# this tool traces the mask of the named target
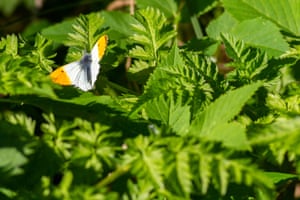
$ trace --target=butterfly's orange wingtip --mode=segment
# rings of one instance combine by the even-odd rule
[[[69,77],[66,72],[65,72],[63,67],[59,67],[50,74],[50,78],[51,78],[53,82],[61,85],[71,85],[71,81]]]
[[[98,55],[100,59],[102,58],[104,54],[107,47],[108,41],[108,35],[104,35],[100,37],[97,43],[98,47]]]

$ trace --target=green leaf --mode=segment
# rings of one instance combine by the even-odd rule
[[[146,84],[144,93],[133,108],[133,114],[141,110],[144,105],[154,99],[159,98],[162,94],[166,94],[172,91],[176,100],[176,96],[180,97],[183,105],[187,104],[191,106],[192,115],[207,104],[212,98],[212,87],[216,87],[216,90],[223,86],[219,82],[219,77],[217,73],[217,68],[208,57],[204,56],[202,57],[195,53],[187,54],[184,61],[184,59],[179,52],[179,48],[174,45],[167,57],[163,58],[156,68]]]
[[[189,157],[188,152],[182,151],[180,152],[178,152],[176,156],[176,165],[178,181],[179,181],[181,188],[184,194],[184,196],[188,197],[191,192],[192,186],[192,175],[190,169],[191,168],[189,164]]]
[[[68,35],[71,31],[72,33],[72,26],[74,23],[75,19],[69,19],[67,20],[63,20],[65,21],[53,25],[43,29],[41,32],[42,35],[47,38],[50,39],[55,42],[65,44],[67,43]]]
[[[248,84],[259,80],[270,80],[274,79],[278,77],[278,69],[281,65],[279,63],[274,65],[269,64],[267,54],[263,51],[251,47],[247,47],[242,40],[238,40],[231,35],[221,34],[222,39],[225,45],[226,54],[234,60],[227,65],[235,67],[235,69],[227,74],[227,79],[232,82],[238,85],[244,84]]]
[[[246,20],[234,26],[231,32],[237,39],[242,40],[248,45],[264,49],[270,56],[278,56],[282,54],[287,51],[289,47],[288,43],[284,40],[278,28],[272,23],[266,20],[259,18],[258,18],[250,20]],[[255,30],[254,32],[250,31],[248,30]],[[258,28],[260,27],[265,27],[263,28]]]
[[[181,105],[181,102],[179,101],[174,102],[172,95],[172,94],[167,96],[163,95],[159,96],[158,98],[152,101],[148,102],[145,108],[147,114],[149,118],[158,120],[162,122],[162,123],[171,127],[179,134],[183,134],[187,132],[189,127],[190,119],[190,107],[187,105]]]
[[[167,0],[163,1],[159,0],[150,0],[152,1],[144,0],[137,0],[136,2],[138,7],[143,9],[148,7],[152,7],[158,9],[167,17],[175,17],[176,15],[177,9],[177,5],[175,1],[173,0]]]
[[[34,48],[27,57],[27,60],[32,63],[35,64],[35,68],[41,70],[42,70],[48,73],[52,71],[52,68],[50,68],[54,65],[54,61],[49,59],[52,59],[55,55],[52,51],[52,42],[43,37],[42,35],[38,34],[37,35],[35,39]]]
[[[1,1],[0,2],[0,8],[2,12],[5,16],[8,16],[12,14],[18,5],[19,4],[21,3],[21,0],[3,0]]]
[[[262,49],[266,51],[270,56],[277,56],[281,55],[289,49],[288,43],[284,40],[282,35],[279,29],[276,25],[271,22],[267,20],[262,18],[258,18],[246,20],[239,22],[236,20],[229,14],[225,12],[216,20],[210,23],[207,29],[208,35],[213,38],[220,39],[220,35],[226,33],[233,35],[237,40],[241,40],[247,45]],[[263,26],[265,28],[259,28]],[[256,30],[254,31],[248,31],[250,30]]]
[[[66,60],[69,62],[76,60],[78,60],[84,50],[90,52],[93,47],[100,36],[104,30],[103,23],[104,23],[104,19],[101,13],[91,13],[87,15],[81,15],[77,18],[72,26],[72,32],[68,32],[68,40],[64,43],[72,48],[70,48],[70,53],[68,54]]]
[[[135,16],[139,23],[132,24],[131,26],[134,33],[130,38],[132,42],[137,44],[137,46],[129,52],[132,57],[142,58],[156,62],[159,60],[158,53],[159,49],[163,47],[168,42],[175,37],[176,33],[169,25],[166,18],[164,14],[157,9],[147,7],[146,9],[142,9],[137,12]]]
[[[300,14],[299,10],[300,6],[300,2],[297,0],[288,0],[284,1],[270,0],[263,0],[265,1],[257,0],[223,0],[225,9],[235,17],[236,19],[241,20],[252,19],[258,17],[263,17],[263,18],[271,21],[276,24],[281,28],[294,34],[300,37]]]
[[[232,29],[238,22],[238,21],[231,16],[226,10],[225,12],[216,19],[211,21],[208,26],[207,25],[206,31],[209,37],[217,39],[220,39],[220,34],[223,33],[230,33]]]
[[[286,118],[281,118],[283,117],[277,119],[272,123],[267,126],[256,131],[256,136],[250,140],[251,145],[260,146],[266,146],[269,151],[273,154],[276,160],[279,164],[283,163],[286,158],[290,161],[296,161],[297,168],[300,164],[297,159],[300,154],[298,141],[300,130],[300,117],[290,118],[292,119]]]
[[[291,179],[293,180],[298,178],[298,175],[294,174],[283,173],[279,172],[265,172],[263,173],[276,184],[281,182],[291,180]]]
[[[247,101],[255,92],[261,85],[259,81],[258,83],[254,83],[250,85],[247,85],[232,91],[230,91],[217,99],[216,101],[209,105],[207,109],[197,115],[196,114],[196,119],[192,122],[191,131],[195,134],[199,135],[206,134],[210,134],[211,130],[219,125],[227,122],[233,119],[241,110],[244,105]]]
[[[104,26],[106,26],[110,28],[110,35],[109,37],[111,38],[112,31],[115,32],[114,36],[122,38],[123,37],[127,38],[128,37],[135,33],[128,27],[132,24],[138,23],[137,22],[137,21],[134,17],[127,13],[121,12],[112,12],[114,11],[107,12],[105,11],[101,13],[101,14],[105,20],[104,22]]]
[[[10,175],[11,176],[22,174],[24,172],[22,168],[21,168],[28,160],[20,151],[13,147],[4,147],[0,148],[0,165],[1,173],[5,173]]]
[[[231,122],[231,123],[221,123],[217,125],[212,129],[210,130],[209,134],[205,135],[204,137],[209,140],[220,142],[225,146],[223,147],[225,147],[238,150],[250,150],[250,145],[247,139],[246,133],[246,129],[242,125],[235,122]]]
[[[7,35],[6,38],[1,38],[0,45],[1,52],[2,52],[15,58],[18,54],[19,53],[18,48],[18,44],[19,40],[17,36],[13,34],[11,35]]]
[[[163,175],[164,170],[163,169],[163,158],[162,149],[156,148],[155,143],[151,142],[150,138],[140,135],[133,140],[129,140],[127,144],[128,146],[128,151],[124,158],[125,162],[130,164],[132,173],[142,179],[146,179],[152,183],[156,188],[164,188]]]
[[[0,194],[2,194],[11,199],[12,199],[17,196],[17,193],[15,191],[2,187],[0,187]]]

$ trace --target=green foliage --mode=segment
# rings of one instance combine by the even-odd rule
[[[267,52],[269,56],[279,56],[288,50],[288,43],[284,40],[279,28],[271,22],[261,18],[250,19],[239,22],[232,18],[228,13],[224,13],[224,14],[210,24],[207,29],[208,33],[211,37],[219,39],[221,34],[225,29],[227,33],[233,34],[235,38],[239,40],[243,40],[246,44],[263,49]],[[264,27],[263,29],[259,29],[255,31],[248,31],[253,30],[258,27]]]
[[[138,0],[135,14],[108,11],[91,13],[55,24],[30,37],[11,34],[1,38],[0,49],[0,199],[122,199],[126,200],[159,199],[251,199],[273,200],[282,195],[291,194],[288,185],[299,179],[300,167],[299,134],[300,96],[299,77],[296,72],[299,64],[298,29],[299,25],[298,2],[290,0],[285,2],[252,0],[248,1],[223,0],[225,12],[207,26],[207,37],[196,40],[188,38],[187,45],[179,45],[178,38],[182,38],[180,21],[190,17],[197,38],[197,20],[210,10],[219,10],[219,1],[208,1],[202,5],[195,3],[191,9],[192,1],[148,1]],[[107,33],[110,39],[108,50],[101,62],[102,67],[95,89],[85,93],[71,86],[60,86],[50,82],[49,73],[55,66],[57,57],[66,58],[63,63],[79,59],[84,50],[90,51],[98,38]],[[60,45],[70,46],[65,56],[59,49]],[[210,53],[219,45],[224,48],[224,52]],[[221,67],[230,67],[231,71],[222,74]],[[124,63],[131,65],[124,70]],[[15,1],[8,5],[13,8]]]
[[[33,45],[25,41],[21,38],[13,35],[1,39],[0,71],[1,71],[0,78],[0,92],[2,95],[21,94],[37,94],[49,96],[55,96],[50,85],[49,77],[45,76],[45,72],[49,71],[51,69],[50,65],[54,63],[51,59],[55,55],[48,52],[51,47],[51,42],[48,41],[40,35],[37,36]]]
[[[136,13],[136,18],[139,22],[135,24],[131,24],[134,33],[129,39],[135,44],[134,48],[130,50],[129,54],[134,58],[138,58],[139,59],[148,61],[150,64],[150,66],[155,66],[160,59],[160,55],[159,50],[161,50],[171,39],[175,37],[176,33],[168,23],[166,18],[163,13],[156,9],[149,7],[148,8],[140,10]]]
[[[262,17],[269,20],[273,22],[283,29],[283,30],[288,31],[298,36],[300,32],[298,24],[299,18],[300,20],[300,15],[298,11],[299,5],[300,7],[300,2],[292,0],[288,0],[285,2],[278,2],[275,0],[260,1],[256,0],[247,1],[245,0],[238,1],[240,0],[223,0],[225,9],[230,12],[233,16],[239,20],[252,19],[256,17]],[[273,9],[267,9],[271,7]]]

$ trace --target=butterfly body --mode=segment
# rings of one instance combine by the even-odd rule
[[[84,91],[87,91],[92,89],[99,73],[100,67],[99,63],[104,54],[107,44],[107,35],[101,37],[96,43],[92,49],[90,53],[85,53],[82,58],[78,61],[73,62],[60,67],[53,71],[50,75],[52,81],[58,84],[63,85],[73,85],[79,88]]]

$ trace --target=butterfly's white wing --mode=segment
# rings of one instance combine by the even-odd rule
[[[92,85],[88,80],[86,68],[85,67],[87,66],[83,66],[80,62],[81,61],[77,61],[66,65],[65,64],[64,69],[69,77],[71,81],[72,85],[73,85],[79,88],[84,91],[88,91],[88,90],[92,89]]]

